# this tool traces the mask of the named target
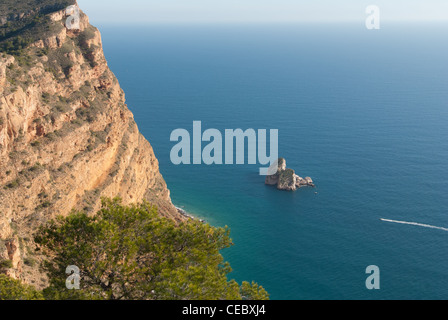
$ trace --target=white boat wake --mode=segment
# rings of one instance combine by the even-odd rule
[[[423,227],[429,228],[442,230],[444,231],[448,231],[448,228],[441,227],[424,224],[413,222],[400,221],[385,219],[381,218],[380,220],[385,222],[389,222],[394,223],[411,225]]]

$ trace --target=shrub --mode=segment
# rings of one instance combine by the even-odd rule
[[[37,291],[36,289],[31,286],[22,283],[18,280],[13,279],[5,275],[0,275],[0,300],[43,300],[43,296],[41,292]]]
[[[19,181],[17,180],[15,180],[13,181],[8,184],[7,184],[5,188],[7,189],[11,189],[15,188],[19,186]]]
[[[37,212],[38,211],[41,210],[45,208],[47,208],[51,206],[51,202],[47,201],[46,201],[42,203],[36,207]]]
[[[36,265],[36,261],[32,258],[25,258],[24,260],[24,264],[28,266],[33,267]]]
[[[28,169],[30,172],[34,172],[37,171],[42,168],[42,165],[38,162],[36,163],[31,167]]]
[[[9,269],[13,267],[12,261],[10,260],[0,260],[0,269]]]
[[[47,92],[43,92],[42,94],[42,98],[45,103],[49,103],[50,101],[51,95]]]

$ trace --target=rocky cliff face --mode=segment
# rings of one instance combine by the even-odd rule
[[[124,94],[117,80],[108,67],[102,49],[100,33],[90,25],[87,16],[81,12],[80,30],[68,30],[65,26],[65,9],[44,14],[43,18],[52,29],[45,36],[34,41],[16,55],[7,54],[5,50],[0,54],[0,271],[40,287],[45,284],[45,279],[37,270],[38,256],[34,253],[33,233],[40,225],[57,215],[67,215],[72,209],[83,210],[92,214],[100,209],[100,198],[120,196],[125,204],[146,200],[158,206],[161,214],[179,220],[184,219],[172,205],[166,184],[159,171],[158,162],[148,141],[140,134],[132,114],[126,106]]]

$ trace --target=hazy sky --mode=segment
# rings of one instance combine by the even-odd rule
[[[169,23],[188,22],[196,23],[201,22],[292,22],[308,21],[327,22],[350,20],[366,20],[365,8],[369,5],[377,5],[381,10],[381,20],[443,20],[448,21],[448,0],[306,0],[78,0],[79,5],[89,16],[93,23],[117,23],[121,24],[165,22]]]

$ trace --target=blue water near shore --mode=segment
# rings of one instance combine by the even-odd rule
[[[175,204],[217,226],[229,225],[235,246],[222,252],[234,270],[230,276],[238,281],[255,280],[270,292],[273,299],[448,299],[448,232],[424,227],[383,222],[381,218],[448,227],[448,45],[446,24],[383,24],[381,30],[369,31],[362,25],[325,24],[293,25],[176,26],[162,25],[126,27],[101,26],[106,57],[126,94],[128,104],[142,133],[152,143]],[[317,185],[317,189],[301,189],[294,193],[282,192],[264,185],[264,178],[258,175],[258,166],[249,165],[235,166],[174,166],[170,161],[170,133],[178,127],[191,131],[193,120],[200,120],[204,129],[279,129],[279,153],[300,176],[312,176]],[[365,288],[366,268],[375,264],[381,269],[381,290],[370,291]]]

